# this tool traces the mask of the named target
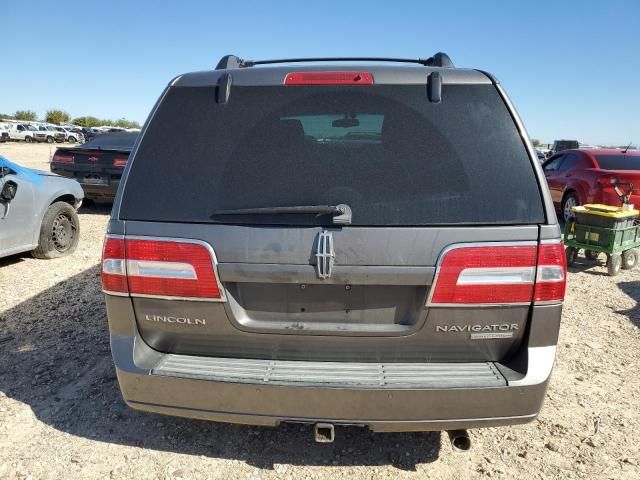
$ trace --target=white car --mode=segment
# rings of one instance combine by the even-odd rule
[[[36,136],[37,131],[33,126],[26,124],[22,124],[12,123],[7,125],[7,129],[8,135],[10,140],[19,141],[24,141],[28,143],[40,140]]]
[[[84,136],[82,133],[74,132],[70,127],[55,126],[54,129],[65,134],[65,141],[71,143],[84,143]]]
[[[0,124],[0,143],[3,143],[9,140],[9,134],[7,126],[3,124]]]

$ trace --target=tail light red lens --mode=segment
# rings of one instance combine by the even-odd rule
[[[52,162],[66,164],[74,164],[74,160],[75,160],[73,155],[55,153],[52,158]]]
[[[128,294],[128,286],[126,277],[125,262],[125,243],[123,237],[111,236],[106,236],[103,248],[101,273],[102,287],[105,292],[119,294]]]
[[[128,159],[129,158],[115,158],[113,161],[113,166],[119,167],[123,167],[126,166]]]
[[[195,241],[160,239],[147,239],[140,237],[107,237],[103,254],[102,269],[103,290],[108,293],[125,294],[123,295],[219,301],[225,299],[215,271],[215,257],[211,248],[203,242]]]
[[[485,304],[530,302],[533,294],[536,258],[536,245],[500,246],[482,246],[478,245],[451,249],[445,253],[439,267],[431,303],[438,304]]]
[[[441,259],[429,303],[434,305],[479,304],[525,304],[533,301],[546,303],[562,301],[564,297],[566,270],[565,258],[562,243],[547,244],[519,243],[521,244],[456,246],[444,252]]]
[[[556,243],[542,243],[538,249],[538,265],[534,297],[534,301],[543,303],[560,302],[564,299],[566,287],[566,259],[563,244],[558,242]]]
[[[597,181],[598,184],[603,187],[612,187],[619,183],[617,178],[615,176],[609,175],[605,175],[598,178]]]
[[[342,72],[292,72],[287,74],[283,83],[287,86],[316,85],[373,85],[374,82],[372,74],[368,72],[346,71]]]

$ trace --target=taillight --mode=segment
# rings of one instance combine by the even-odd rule
[[[542,243],[538,248],[538,262],[535,291],[534,296],[534,301],[545,303],[560,302],[564,299],[566,287],[566,258],[563,244],[559,242],[552,243]]]
[[[536,259],[536,245],[511,245],[505,246],[491,245],[463,246],[451,249],[445,252],[440,264],[431,299],[432,304],[493,304],[530,302],[533,294]]]
[[[533,301],[546,303],[561,302],[564,298],[566,270],[564,251],[561,243],[537,244],[525,242],[513,244],[483,244],[454,246],[444,252],[440,260],[429,303],[437,305],[492,304],[527,304]]]
[[[113,161],[113,166],[119,167],[123,167],[126,166],[127,160],[129,159],[125,158],[115,158]]]
[[[108,236],[105,242],[102,265],[102,273],[103,291],[123,295],[158,297],[172,299],[210,300],[215,301],[224,300],[224,296],[215,271],[215,257],[209,245],[199,241],[149,238]]]
[[[52,158],[52,162],[66,164],[74,164],[74,156],[72,155],[61,154],[55,153]]]
[[[604,175],[597,178],[597,182],[599,186],[606,187],[612,187],[619,183],[617,177],[616,177],[612,175]]]
[[[115,236],[106,236],[103,248],[101,273],[102,287],[104,292],[115,294],[128,294],[128,286],[126,277],[125,262],[125,245],[123,237]]]
[[[372,74],[368,72],[347,71],[339,72],[291,72],[286,75],[284,82],[285,86],[310,85],[371,85],[374,83]]]

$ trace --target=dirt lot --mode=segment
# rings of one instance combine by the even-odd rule
[[[538,420],[523,426],[472,431],[473,451],[463,455],[452,453],[445,434],[372,434],[359,429],[339,429],[335,444],[314,444],[310,427],[286,426],[274,429],[218,424],[144,414],[128,410],[120,397],[110,355],[103,300],[99,290],[98,266],[101,244],[110,209],[97,205],[80,211],[82,236],[79,248],[72,257],[50,261],[35,260],[28,255],[0,259],[0,479],[51,478],[253,478],[436,478],[441,479],[486,477],[532,479],[543,478],[640,479],[640,447],[637,441],[640,424],[639,330],[640,326],[640,270],[624,272],[614,279],[607,276],[602,259],[595,265],[583,265],[571,270],[557,362],[544,409]],[[52,149],[49,145],[0,144],[0,154],[26,166],[45,168]]]

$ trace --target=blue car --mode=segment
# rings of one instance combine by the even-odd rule
[[[77,211],[81,204],[84,196],[81,186],[74,180],[65,178],[48,172],[26,168],[11,162],[0,155],[0,257],[31,251],[34,257],[48,259],[61,257],[71,253],[77,248],[80,232],[80,226]]]

